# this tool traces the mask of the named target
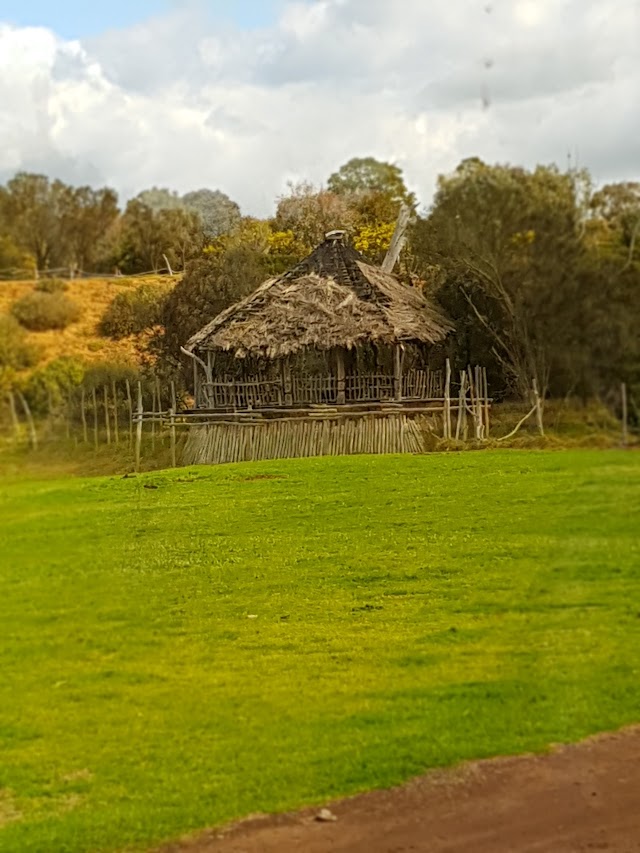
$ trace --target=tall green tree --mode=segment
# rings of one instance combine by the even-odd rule
[[[156,271],[165,266],[165,254],[174,268],[184,269],[188,260],[200,253],[204,240],[200,219],[197,214],[182,207],[154,210],[136,198],[129,201],[122,221],[118,265],[126,272],[135,272]]]
[[[421,230],[421,244],[417,252],[425,269],[437,270],[441,276],[441,292],[459,309],[466,303],[473,325],[480,328],[511,384],[524,397],[529,396],[534,380],[543,395],[560,374],[573,373],[573,381],[578,381],[579,366],[584,364],[593,309],[591,294],[584,293],[582,273],[586,258],[579,194],[583,176],[563,174],[553,167],[538,167],[532,171],[509,166],[490,166],[476,159],[463,161],[453,174],[441,177],[432,209]]]
[[[68,195],[68,187],[59,180],[51,181],[43,175],[20,172],[8,181],[0,201],[2,208],[2,217],[9,234],[18,246],[33,256],[38,269],[62,265],[66,261],[69,244],[68,237],[63,224],[63,214]]]
[[[61,229],[65,236],[66,262],[80,270],[93,271],[100,252],[100,243],[119,215],[117,194],[112,189],[106,188],[95,190],[88,186],[76,188],[68,188],[63,197],[61,208]]]
[[[289,193],[278,198],[274,227],[281,231],[291,231],[299,241],[309,249],[317,245],[328,231],[339,229],[355,230],[359,219],[358,214],[348,198],[330,190],[319,190],[307,182],[289,185]]]
[[[160,357],[160,363],[168,373],[181,373],[188,388],[192,377],[191,363],[187,361],[181,351],[191,336],[223,310],[249,293],[265,279],[265,255],[245,245],[234,245],[220,254],[209,254],[194,260],[189,264],[186,275],[173,289],[165,302],[162,319],[162,329],[151,342],[151,350]]]
[[[640,182],[620,182],[608,184],[603,187],[593,195],[590,206],[594,216],[606,224],[608,231],[608,242],[611,249],[622,251],[626,256],[626,266],[631,265],[637,256],[638,247],[640,243]]]
[[[149,189],[141,191],[136,197],[137,200],[154,211],[167,210],[183,208],[184,204],[178,193],[167,188],[159,188],[155,186]]]
[[[200,217],[204,234],[209,239],[213,239],[230,232],[240,223],[241,215],[240,207],[224,193],[218,190],[201,189],[185,194],[182,198],[183,205],[189,210],[197,213]]]
[[[404,202],[415,207],[415,196],[407,189],[402,171],[398,166],[387,162],[380,161],[372,157],[351,159],[330,176],[327,182],[327,189],[338,195],[366,195],[372,193],[380,194],[397,203]]]

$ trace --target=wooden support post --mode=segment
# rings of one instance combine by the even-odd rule
[[[394,349],[394,397],[397,402],[401,401],[403,397],[403,375],[404,347],[398,343]]]
[[[119,443],[119,433],[118,410],[118,405],[117,390],[115,380],[112,380],[112,395],[114,407],[114,436],[115,444],[118,445]]]
[[[171,432],[170,436],[171,446],[171,453],[172,467],[177,467],[176,456],[176,420],[175,422],[177,408],[177,404],[175,386],[175,384],[172,380],[171,385],[171,397],[170,420],[170,428]]]
[[[88,443],[88,430],[86,416],[86,396],[85,389],[83,386],[81,389],[81,417],[83,429],[83,439],[84,443]]]
[[[336,351],[336,362],[337,394],[336,401],[338,405],[344,405],[346,401],[345,380],[345,367],[344,352],[342,348],[338,348]]]
[[[140,466],[143,419],[143,405],[142,386],[139,380],[138,387],[136,435],[135,458],[135,472],[139,473]]]
[[[36,450],[38,446],[38,442],[34,419],[27,401],[24,395],[20,392],[18,392],[18,396],[21,402],[27,421],[29,432],[31,448]]]
[[[206,382],[204,398],[207,407],[211,408],[215,407],[215,395],[212,388],[210,387],[213,380],[213,363],[210,349],[207,353],[207,362],[205,370],[205,376]]]
[[[621,386],[622,410],[622,444],[625,448],[628,443],[628,409],[627,388],[626,383],[623,382]]]
[[[131,447],[133,444],[133,405],[131,389],[130,382],[128,378],[126,381],[126,388],[128,409],[129,419],[129,446]]]
[[[285,406],[291,407],[293,404],[291,369],[290,356],[286,356],[282,361],[282,379],[284,392]]]
[[[193,375],[194,397],[194,408],[198,409],[200,396],[199,391],[199,383],[200,385],[198,366],[197,361],[193,358]]]
[[[111,432],[109,414],[108,407],[109,403],[108,398],[108,389],[106,384],[103,389],[104,405],[104,412],[107,443],[109,446],[111,443]]]

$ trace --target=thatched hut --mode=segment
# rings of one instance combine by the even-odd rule
[[[416,289],[405,285],[398,278],[367,263],[363,256],[345,242],[344,232],[334,231],[304,260],[288,272],[265,282],[246,298],[224,311],[192,337],[184,349],[194,358],[196,408],[212,411],[242,411],[300,409],[322,405],[343,406],[430,399],[440,395],[438,375],[429,370],[422,355],[428,347],[441,341],[452,328],[447,318]]]

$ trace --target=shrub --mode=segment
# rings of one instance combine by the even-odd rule
[[[53,294],[58,293],[63,293],[67,291],[69,286],[66,281],[58,278],[53,278],[49,279],[45,278],[38,281],[35,286],[35,291],[38,292]]]
[[[78,360],[71,357],[60,357],[34,372],[29,378],[24,388],[24,392],[32,412],[36,415],[44,415],[53,407],[60,405],[64,396],[82,383],[85,375],[84,365]]]
[[[0,315],[0,368],[8,368],[19,370],[32,366],[38,361],[38,353],[36,348],[27,343],[24,329],[12,315]]]
[[[99,389],[106,385],[109,386],[114,382],[119,385],[123,385],[128,379],[132,386],[140,377],[139,371],[137,367],[126,363],[108,362],[103,362],[90,365],[86,369],[82,384],[86,391],[91,391],[94,389]]]
[[[133,334],[138,334],[159,324],[161,320],[165,302],[170,288],[156,285],[142,285],[133,290],[128,290],[117,294],[106,310],[99,324],[99,330],[102,335],[116,339],[120,339]]]
[[[78,306],[63,293],[50,293],[34,291],[14,303],[11,309],[13,316],[26,328],[32,331],[43,331],[57,329],[63,329],[78,319],[80,312]]]

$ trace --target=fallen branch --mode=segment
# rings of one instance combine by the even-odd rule
[[[538,404],[536,403],[532,408],[518,423],[511,433],[507,435],[497,439],[497,441],[503,441],[510,438],[516,434],[527,419],[533,415],[537,411]]]

